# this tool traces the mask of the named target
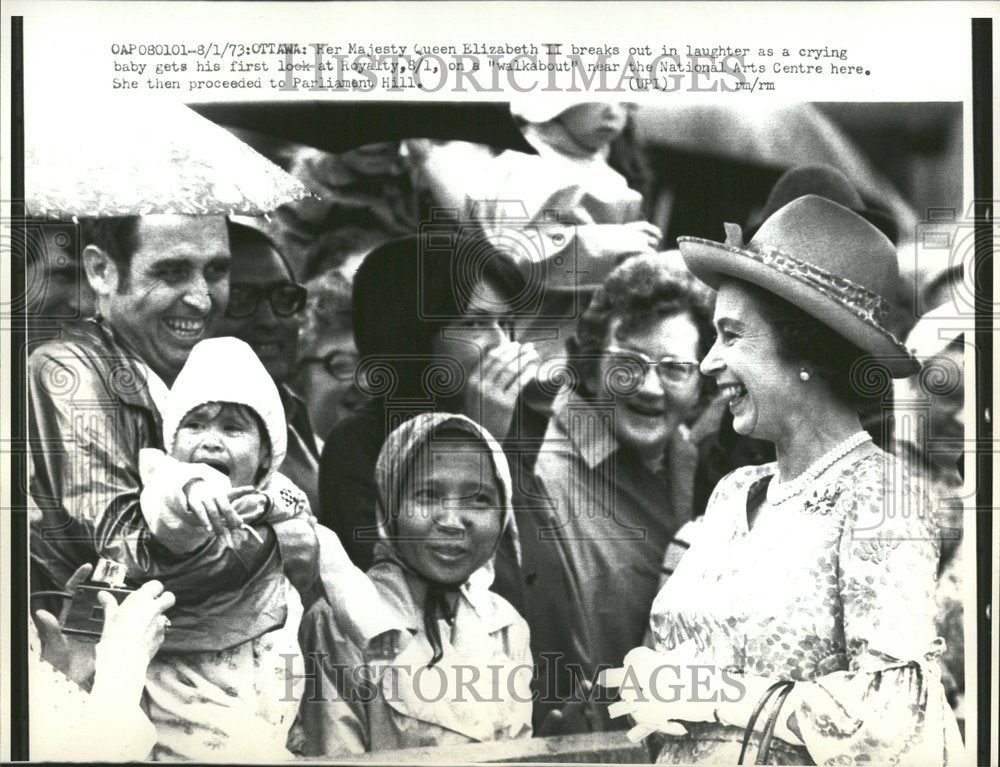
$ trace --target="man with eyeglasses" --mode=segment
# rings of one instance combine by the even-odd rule
[[[600,667],[615,666],[631,648],[642,643],[668,551],[675,544],[677,531],[696,514],[692,499],[698,451],[685,424],[693,420],[705,393],[697,362],[711,345],[711,310],[689,276],[672,267],[670,255],[660,254],[628,258],[608,275],[577,322],[569,347],[569,362],[575,374],[575,389],[558,397],[518,516],[526,617],[531,627],[533,656],[539,660],[539,703],[534,714],[536,726],[580,689],[578,674],[593,682]],[[597,707],[597,714],[609,728],[605,706]]]
[[[307,295],[306,288],[296,282],[291,267],[259,219],[233,216],[229,218],[230,246],[232,259],[228,308],[216,325],[214,336],[235,336],[250,345],[277,386],[285,411],[288,435],[288,448],[280,471],[306,493],[312,509],[318,509],[317,479],[320,453],[306,406],[288,385],[293,374],[298,350],[299,336]]]

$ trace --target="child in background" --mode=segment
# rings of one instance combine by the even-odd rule
[[[590,293],[618,263],[630,256],[655,252],[663,236],[659,228],[643,219],[643,196],[609,161],[612,149],[626,142],[633,104],[584,102],[548,95],[547,99],[515,98],[509,108],[536,155],[508,149],[494,158],[482,147],[455,141],[443,146],[410,141],[407,148],[417,157],[424,181],[438,205],[460,208],[466,218],[478,221],[491,244],[513,257],[534,288],[545,288],[536,319],[517,329],[516,341],[532,341],[542,361],[565,356],[564,346]],[[639,172],[631,180],[636,187],[644,187]]]
[[[543,261],[563,252],[575,252],[578,259],[613,259],[606,272],[626,256],[656,250],[662,237],[659,228],[643,220],[643,196],[608,162],[612,146],[627,129],[632,105],[625,103],[598,103],[549,98],[543,100],[523,98],[510,103],[513,116],[522,123],[522,132],[537,154],[508,150],[493,158],[482,148],[460,142],[439,146],[411,141],[407,145],[421,165],[423,177],[438,204],[453,205],[461,198],[465,213],[479,221],[490,236],[506,243],[513,258],[529,262]],[[512,232],[528,237],[511,237]]]
[[[307,682],[296,733],[306,757],[422,746],[443,746],[530,736],[532,708],[530,690],[532,667],[527,623],[506,600],[489,590],[493,577],[493,559],[505,528],[513,523],[510,474],[501,448],[482,427],[462,415],[427,413],[411,418],[389,435],[378,459],[376,471],[380,539],[369,575],[380,595],[391,630],[358,641],[345,630],[345,615],[318,603],[306,613],[301,632],[302,648],[317,661],[312,691]]]

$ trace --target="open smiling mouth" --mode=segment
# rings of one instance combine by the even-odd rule
[[[206,327],[206,320],[199,318],[163,318],[163,324],[177,336],[186,340],[195,340],[200,338],[203,334]]]
[[[738,383],[733,383],[720,386],[720,392],[722,397],[727,400],[730,408],[736,407],[743,402],[747,393],[746,387]]]
[[[270,341],[262,342],[258,341],[251,344],[252,347],[259,357],[271,357],[276,356],[282,352],[282,344],[276,341]]]
[[[465,557],[468,552],[464,546],[458,545],[451,545],[450,544],[432,544],[427,547],[430,552],[438,559],[448,562],[455,562],[460,560]]]

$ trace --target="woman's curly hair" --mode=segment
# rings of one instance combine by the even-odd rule
[[[600,393],[590,390],[588,382],[596,380],[601,358],[607,345],[609,331],[614,320],[620,321],[618,332],[625,334],[634,332],[659,319],[686,314],[690,317],[698,331],[698,358],[702,360],[714,341],[712,318],[714,307],[714,292],[695,278],[684,266],[679,253],[674,252],[629,257],[609,274],[578,321],[575,336],[568,341],[569,356],[575,372],[576,390],[583,396],[592,399]],[[703,400],[715,392],[710,379],[702,379]]]

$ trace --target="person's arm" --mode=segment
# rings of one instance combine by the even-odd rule
[[[926,498],[919,495],[907,476],[893,471],[896,461],[886,458],[887,469],[852,477],[852,491],[842,501],[849,505],[847,522],[839,544],[839,566],[836,574],[849,668],[797,686],[787,724],[799,734],[816,763],[855,758],[861,755],[873,764],[896,762],[945,764],[960,758],[962,744],[954,715],[946,700],[940,679],[940,641],[934,627],[936,575],[939,553],[937,524]]]
[[[34,670],[32,685],[35,704],[46,708],[45,716],[32,716],[32,755],[39,760],[108,761],[133,761],[147,758],[156,740],[156,731],[139,707],[148,665],[163,641],[167,620],[164,614],[174,603],[174,596],[159,583],[151,580],[119,604],[109,594],[102,592],[98,598],[105,615],[102,637],[96,646],[94,682],[89,695],[71,683],[43,661]]]
[[[263,530],[270,527],[276,537],[284,571],[299,593],[305,605],[309,606],[319,595],[316,590],[319,573],[319,547],[316,521],[305,493],[283,474],[276,472],[262,491],[256,492],[238,500],[234,505],[237,512],[245,522]]]
[[[192,551],[205,543],[214,536],[214,531],[207,529],[194,512],[189,508],[187,490],[193,481],[203,481],[216,486],[222,491],[231,489],[228,478],[205,464],[179,462],[158,449],[144,448],[139,451],[139,467],[143,488],[139,498],[143,516],[153,537],[173,552],[180,554]]]
[[[346,753],[364,753],[371,748],[367,704],[378,691],[366,679],[368,667],[360,646],[341,630],[337,616],[330,606],[320,601],[307,611],[300,626],[299,640],[305,660],[307,673],[298,716],[293,732],[295,743],[294,750],[306,756],[330,756]]]
[[[335,532],[354,564],[364,571],[372,565],[374,545],[377,538],[377,507],[374,477],[374,471],[381,442],[377,437],[379,428],[371,419],[384,416],[381,412],[376,415],[360,411],[336,426],[328,436],[321,457],[319,475],[319,493],[321,508],[317,515],[318,521]]]
[[[269,540],[263,544],[245,535],[231,548],[216,535],[193,551],[179,555],[153,538],[142,512],[139,450],[158,444],[157,425],[147,409],[111,396],[101,377],[101,370],[67,346],[66,351],[35,352],[29,360],[29,412],[31,440],[30,494],[42,517],[32,524],[32,559],[56,587],[64,583],[80,564],[104,557],[127,566],[127,582],[140,583],[157,578],[180,596],[186,585],[199,585],[224,573],[243,578],[247,562],[257,560],[260,549],[274,544]]]

